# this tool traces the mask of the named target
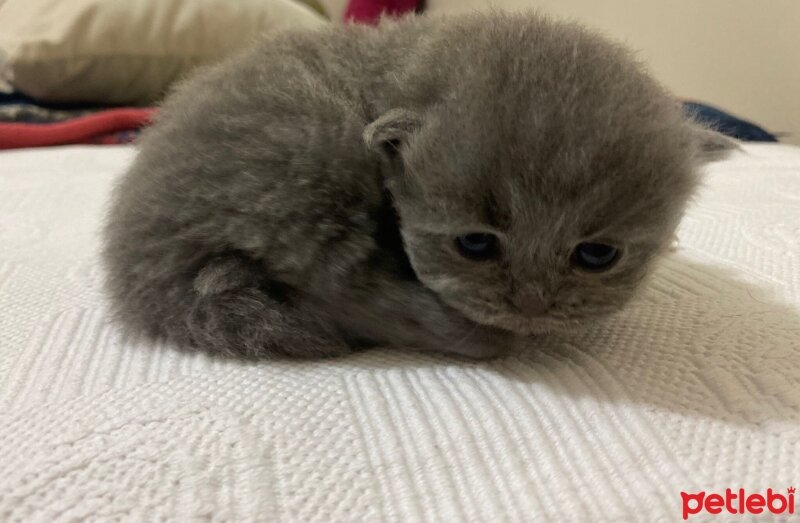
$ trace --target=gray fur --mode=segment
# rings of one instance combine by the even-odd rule
[[[306,356],[336,355],[371,345],[405,346],[485,357],[502,352],[517,335],[542,332],[617,311],[633,294],[654,260],[668,245],[704,161],[719,157],[726,143],[684,118],[677,103],[621,47],[575,25],[551,22],[538,16],[493,13],[440,19],[414,17],[375,28],[356,26],[280,34],[180,85],[164,104],[156,124],[144,134],[136,160],[115,191],[105,234],[108,289],[118,316],[132,331],[219,353],[258,357],[282,354]],[[625,254],[607,274],[583,274],[571,268],[568,255],[576,243],[598,238],[616,242]],[[501,239],[502,257],[477,263],[458,255],[454,240],[459,234],[490,231]],[[546,305],[546,315],[532,318],[521,312],[531,300]]]

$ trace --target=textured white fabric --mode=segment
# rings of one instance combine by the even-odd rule
[[[535,349],[489,363],[469,363],[445,357],[377,351],[335,361],[247,363],[214,359],[124,340],[106,317],[97,258],[98,230],[110,184],[132,158],[133,149],[74,147],[0,153],[0,521],[154,520],[275,521],[673,521],[681,518],[680,492],[744,487],[761,492],[800,484],[800,148],[750,145],[732,160],[710,168],[705,188],[680,228],[680,246],[660,267],[647,291],[626,312],[603,324],[539,340]]]

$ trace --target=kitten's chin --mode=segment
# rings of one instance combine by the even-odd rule
[[[529,318],[510,314],[495,314],[489,315],[467,310],[460,311],[471,320],[477,323],[488,326],[499,328],[522,336],[538,335],[561,330],[582,323],[578,320],[573,320],[563,319],[547,316],[541,316],[533,318]]]
[[[517,334],[527,336],[545,334],[552,332],[563,330],[569,326],[574,325],[579,322],[561,320],[544,316],[532,319],[528,318],[503,318],[499,319],[494,322],[495,326],[508,330]]]

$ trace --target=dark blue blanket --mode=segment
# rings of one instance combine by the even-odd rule
[[[736,117],[717,108],[708,105],[695,102],[684,102],[684,110],[697,121],[706,125],[724,134],[742,141],[751,142],[778,142],[777,138],[772,134],[753,123]]]

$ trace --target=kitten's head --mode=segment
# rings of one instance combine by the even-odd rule
[[[571,26],[553,26],[563,34],[534,47],[493,37],[494,46],[473,59],[480,67],[453,65],[457,79],[432,108],[389,110],[365,129],[366,144],[384,155],[388,171],[387,184],[401,219],[401,230],[407,253],[420,281],[471,320],[521,333],[539,332],[614,312],[631,298],[656,257],[669,245],[686,204],[697,183],[700,165],[723,156],[732,143],[686,119],[677,103],[620,48]]]

